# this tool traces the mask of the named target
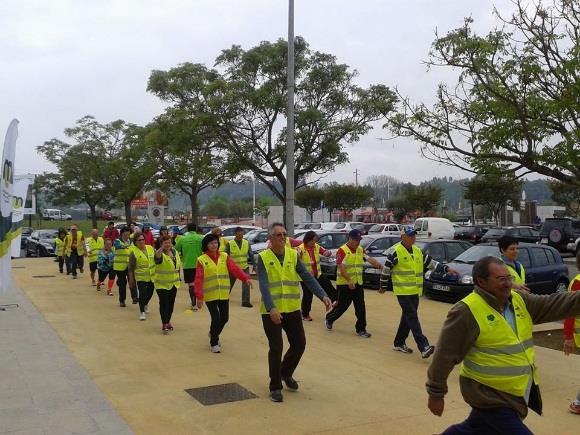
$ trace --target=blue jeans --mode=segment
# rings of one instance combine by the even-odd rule
[[[505,407],[496,408],[482,409],[473,408],[467,419],[461,423],[451,426],[444,431],[441,435],[462,435],[466,434],[475,435],[489,435],[493,434],[502,435],[531,435],[533,434],[524,424],[517,412],[511,408]]]
[[[429,344],[428,340],[424,335],[418,317],[419,295],[398,295],[397,299],[402,311],[400,322],[394,341],[394,346],[403,346],[410,332],[412,332],[414,338],[420,352],[423,352]]]

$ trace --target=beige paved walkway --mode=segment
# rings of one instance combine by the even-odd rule
[[[86,275],[75,281],[63,276],[36,280],[32,275],[56,274],[56,264],[50,259],[27,259],[25,269],[14,270],[13,274],[18,285],[40,311],[119,413],[137,434],[295,434],[310,433],[359,434],[427,434],[439,432],[448,425],[463,419],[469,411],[459,395],[456,371],[451,378],[445,413],[442,418],[433,417],[426,409],[425,374],[428,364],[415,353],[411,356],[392,352],[390,346],[399,316],[399,309],[392,294],[367,293],[368,329],[374,334],[371,339],[360,339],[353,334],[354,316],[350,311],[336,324],[333,333],[324,329],[322,304],[315,304],[313,312],[314,322],[305,324],[307,335],[307,351],[295,376],[300,383],[300,392],[286,393],[284,404],[272,404],[267,397],[267,347],[257,309],[240,308],[240,289],[234,290],[231,305],[231,318],[222,337],[223,353],[216,355],[209,353],[207,338],[209,316],[206,310],[196,313],[186,311],[188,297],[184,286],[179,290],[173,322],[176,329],[171,336],[161,336],[158,315],[154,310],[146,322],[139,322],[137,306],[120,309],[116,300],[95,291]],[[545,417],[530,416],[526,422],[535,433],[556,434],[576,434],[580,425],[580,417],[569,414],[566,408],[580,386],[580,357],[567,358],[553,350],[537,348],[545,409]],[[183,389],[235,381],[258,395],[258,399],[204,407],[186,394]],[[423,329],[434,342],[449,305],[424,299],[421,306]],[[255,289],[252,300],[257,305],[259,292]],[[156,307],[157,299],[155,295],[151,307]]]

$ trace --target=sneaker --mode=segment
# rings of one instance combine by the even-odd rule
[[[299,387],[297,381],[290,376],[288,377],[282,377],[282,380],[286,386],[287,389],[291,391],[297,391]]]
[[[312,317],[310,315],[306,315],[302,317],[303,321],[312,321]]]
[[[145,312],[141,312],[140,317],[139,315],[139,320],[143,321],[146,320],[146,314]]]
[[[219,344],[212,346],[210,346],[210,351],[213,353],[221,353],[221,348]]]
[[[147,314],[149,313],[149,309],[148,305],[145,305],[144,310],[145,308],[145,313]]]
[[[107,290],[107,295],[110,296],[114,296],[113,292],[111,290]]]
[[[192,305],[191,308],[192,311],[198,311],[198,309],[196,305]]]
[[[251,308],[253,308],[253,305],[252,304],[248,302],[245,302],[241,304],[242,307]]]
[[[332,330],[333,326],[332,322],[328,321],[330,320],[325,320],[325,325],[328,331]]]
[[[283,396],[281,390],[275,390],[270,392],[270,397],[271,401],[276,402],[283,402]]]
[[[569,411],[575,414],[580,414],[580,403],[579,403],[576,401],[575,401],[571,403],[569,407]]]
[[[162,332],[165,336],[166,335],[169,333],[169,328],[167,324],[164,324],[162,327]]]
[[[124,302],[120,302],[120,307],[126,307],[126,303]]]
[[[394,346],[393,349],[395,351],[402,352],[400,353],[410,354],[414,351],[405,344],[401,345],[403,346]]]
[[[431,345],[428,345],[421,353],[423,359],[429,358],[434,352],[435,348],[435,347]]]
[[[364,331],[360,331],[356,333],[359,337],[368,338],[369,338],[373,335],[365,330]]]
[[[138,303],[138,299],[137,298],[133,298],[132,300],[132,304],[137,304]]]

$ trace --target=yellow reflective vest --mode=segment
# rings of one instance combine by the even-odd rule
[[[580,347],[580,316],[575,317],[574,330],[574,338],[575,344],[579,349]],[[571,281],[568,288],[568,291],[572,291],[572,286],[575,281],[580,281],[580,274],[577,274]]]
[[[301,260],[307,268],[308,272],[312,272],[314,265],[316,268],[316,273],[314,276],[318,278],[321,274],[320,263],[320,247],[316,242],[313,249],[314,255],[314,259],[312,259],[305,245],[301,244],[299,247],[301,254]]]
[[[343,251],[345,255],[344,257],[343,264],[349,277],[352,279],[353,283],[361,285],[363,284],[362,272],[364,261],[364,252],[362,247],[358,246],[354,254],[348,246],[349,245],[345,244],[338,249]],[[349,283],[342,275],[338,269],[336,283],[338,285],[345,285]]]
[[[510,265],[506,263],[506,266],[511,276],[514,283],[519,284],[525,284],[525,271],[524,267],[520,262],[520,274],[518,274],[515,268]]]
[[[397,243],[394,247],[397,257],[397,264],[392,268],[391,275],[393,290],[395,295],[417,295],[421,296],[423,292],[423,253],[417,246],[413,245],[412,248],[413,253],[411,255],[406,247],[401,243]]]
[[[206,253],[197,258],[204,270],[203,289],[203,299],[207,302],[217,300],[229,300],[229,295],[230,283],[227,265],[227,254],[220,251],[217,264]]]
[[[296,251],[286,247],[285,251],[283,264],[282,265],[271,249],[266,249],[259,254],[266,271],[268,279],[268,286],[274,304],[277,310],[281,313],[288,313],[300,310],[301,302],[300,283],[300,278],[296,270],[298,256]],[[263,314],[267,313],[263,300],[260,306],[260,313]]]
[[[241,249],[238,245],[236,241],[233,239],[228,242],[229,244],[229,250],[230,256],[235,263],[243,270],[247,269],[248,267],[249,242],[245,239],[242,239],[242,244]]]
[[[227,243],[226,239],[223,237],[219,237],[219,251],[221,252],[225,252]]]
[[[89,263],[97,262],[98,258],[98,254],[100,250],[104,249],[104,239],[101,237],[99,235],[96,241],[92,236],[86,241],[89,251],[88,255],[88,259]]]
[[[114,243],[114,257],[113,270],[118,271],[123,271],[127,270],[128,264],[129,256],[131,249],[132,244],[130,239],[126,242],[120,239],[116,239]]]
[[[171,290],[174,286],[177,290],[180,285],[180,276],[181,260],[178,252],[175,252],[175,263],[168,254],[162,253],[162,262],[159,264],[155,264],[155,273],[154,280],[156,289]]]
[[[64,246],[64,240],[61,239],[57,237],[55,240],[55,254],[57,257],[61,257],[65,255]]]
[[[514,308],[516,327],[516,333],[512,328],[502,314],[489,305],[479,294],[474,291],[461,301],[468,306],[478,325],[480,332],[478,337],[466,356],[461,366],[460,375],[474,380],[493,389],[511,394],[518,397],[525,397],[526,391],[532,379],[538,385],[532,334],[533,326],[532,320],[522,297],[513,290],[511,302]]]
[[[155,260],[154,262],[155,251],[153,247],[149,245],[145,245],[145,252],[144,252],[133,244],[131,251],[135,257],[136,263],[135,269],[134,271],[135,281],[148,282],[154,282],[155,272]]]
[[[77,230],[76,240],[74,241],[76,245],[77,249],[77,254],[80,256],[84,255],[85,251],[85,248],[83,240],[83,235],[81,230]],[[65,254],[66,256],[70,256],[72,252],[72,246],[73,242],[72,233],[68,233],[65,239],[65,247],[66,245]]]

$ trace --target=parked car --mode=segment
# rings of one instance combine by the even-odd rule
[[[518,259],[526,269],[526,284],[534,294],[550,294],[556,292],[566,291],[569,282],[568,269],[557,250],[548,246],[520,242]],[[485,256],[495,256],[499,258],[500,254],[497,244],[487,243],[482,243],[467,250],[447,264],[460,273],[458,277],[428,271],[425,275],[425,293],[428,297],[447,300],[454,302],[464,297],[473,290],[472,268],[474,263]]]
[[[235,234],[235,229],[239,227],[246,233],[253,230],[259,230],[263,229],[260,227],[245,225],[222,225],[220,227],[222,231],[222,235],[226,240],[230,240],[234,238]],[[206,234],[212,231],[210,229]]]
[[[568,252],[576,254],[580,251],[580,219],[556,218],[548,218],[545,221],[540,230],[540,243],[551,246],[562,252]]]
[[[26,247],[28,237],[31,235],[34,230],[30,227],[22,227],[21,242],[21,249],[25,249]]]
[[[211,232],[212,229],[218,225],[210,224],[199,224],[198,227],[198,233],[204,235],[210,232]]]
[[[495,242],[503,236],[509,235],[520,242],[529,243],[536,243],[540,241],[540,237],[539,232],[527,226],[513,226],[509,227],[499,227],[491,228],[482,236],[481,241],[484,242]]]
[[[455,232],[454,227],[450,220],[445,218],[425,217],[425,218],[417,218],[414,224],[414,228],[417,232],[417,240],[422,239],[453,239]]]
[[[460,226],[455,228],[454,240],[464,240],[468,241],[473,244],[477,244],[481,242],[483,235],[487,232],[488,228],[480,225],[476,225],[472,226]]]
[[[415,245],[422,250],[423,254],[431,256],[436,261],[443,263],[448,263],[461,254],[473,246],[470,242],[455,240],[440,239],[438,240],[420,240],[416,241]],[[373,268],[370,264],[366,263],[363,267],[363,281],[367,287],[378,288],[380,285],[380,271]],[[386,260],[386,252],[381,253],[373,258],[383,264]]]
[[[368,234],[381,234],[400,235],[401,229],[401,225],[393,223],[387,224],[375,224],[368,230]]]
[[[325,222],[321,224],[321,230],[332,231],[338,230],[344,232],[348,232],[353,229],[357,229],[362,232],[364,229],[364,223],[358,222]]]
[[[44,209],[42,213],[42,216],[44,220],[52,220],[50,221],[58,220],[63,221],[68,220],[72,220],[72,216],[71,215],[66,213],[59,209]]]
[[[25,251],[25,255],[28,257],[33,256],[42,257],[55,255],[55,240],[58,234],[58,230],[50,229],[45,230],[39,230],[33,231],[27,240]]]
[[[321,227],[321,223],[311,222],[302,222],[304,223],[295,224],[294,228],[296,229],[294,230],[305,229],[310,229],[314,230],[322,228]]]
[[[268,230],[263,230],[259,229],[261,230],[252,230],[245,234],[244,237],[250,244],[251,245],[258,243],[266,243],[268,240]]]
[[[321,257],[320,263],[322,275],[325,275],[331,279],[336,279],[336,260],[335,255],[337,250],[348,241],[348,233],[341,231],[316,231],[318,238],[318,244],[325,249],[331,251],[333,257]],[[303,239],[304,234],[303,234],[295,238],[299,239]]]

